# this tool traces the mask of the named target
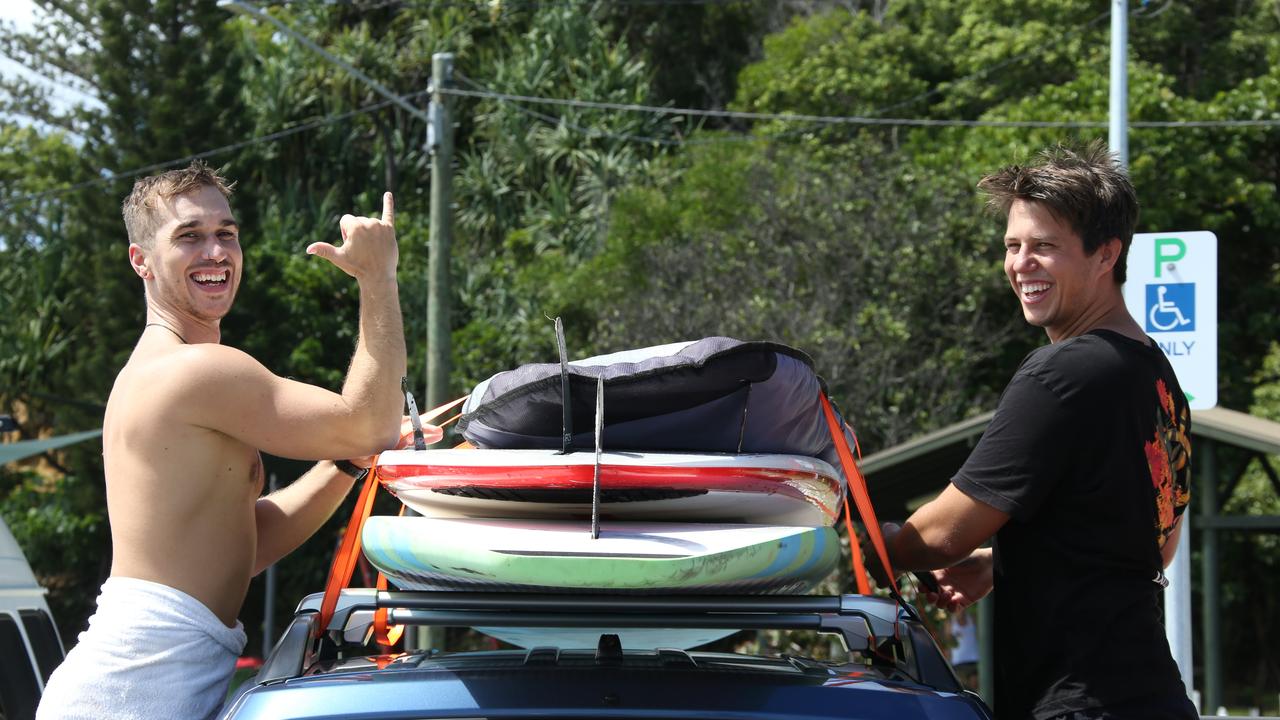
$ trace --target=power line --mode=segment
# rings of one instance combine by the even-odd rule
[[[773,141],[777,139],[807,132],[818,127],[790,130],[765,137],[750,135],[719,137],[712,139],[691,139],[677,140],[618,134],[580,126],[561,117],[551,116],[524,108],[516,100],[502,99],[505,105],[550,124],[560,124],[592,137],[604,137],[618,140],[669,145],[717,144],[731,142]],[[905,100],[872,110],[869,116],[876,116],[942,93],[963,83],[983,77],[995,71],[1039,54],[1087,30],[1110,16],[1110,10],[1107,10],[1078,27],[1062,35],[1056,44],[1036,48],[975,72],[940,85]],[[459,73],[459,78],[477,91],[487,91],[484,87]],[[1142,7],[1132,11],[1135,15],[1142,12]]]
[[[244,13],[256,19],[265,20],[312,51],[359,79],[387,100],[427,123],[431,123],[432,119],[421,110],[413,106],[381,84],[351,64],[327,51],[309,38],[295,30],[288,24],[259,9],[251,3],[240,0],[226,0],[219,4],[235,12]]]
[[[779,135],[762,138],[757,136],[723,137],[712,139],[678,139],[617,133],[583,126],[568,120],[522,107],[521,103],[540,104],[575,108],[751,121],[804,122],[814,126],[849,125],[903,127],[1035,128],[1083,129],[1108,127],[1106,121],[1019,121],[910,118],[885,118],[866,116],[830,116],[786,113],[764,113],[655,106],[521,95],[492,91],[459,74],[460,79],[477,89],[439,88],[441,95],[499,100],[526,114],[548,123],[565,126],[591,137],[603,137],[625,141],[674,146],[742,141],[775,140]],[[383,108],[393,104],[404,106],[405,101],[429,93],[422,91],[392,98],[357,109],[237,143],[52,190],[17,198],[0,206],[1,210],[108,182],[135,177],[149,172],[275,140]],[[1208,120],[1130,121],[1131,128],[1239,128],[1280,126],[1280,119],[1254,119],[1250,120]],[[903,101],[871,111],[876,115],[940,93],[957,84],[980,77],[1044,51],[1039,49],[1012,58]],[[728,4],[755,0],[628,0],[627,4]],[[514,0],[531,4],[582,4],[600,0]],[[1083,32],[1111,13],[1106,11],[1064,36],[1063,40]],[[783,135],[806,131],[806,129],[787,131]]]
[[[575,131],[593,138],[604,138],[636,143],[661,145],[669,147],[699,145],[752,142],[773,142],[786,136],[796,134],[805,130],[794,130],[769,136],[741,135],[720,136],[713,138],[671,138],[620,133],[583,126],[573,122],[562,116],[551,115],[527,108],[516,102],[505,100],[499,100],[505,106],[553,126],[563,125]],[[478,91],[484,91],[485,88],[461,73],[455,73],[455,77]]]
[[[316,128],[337,123],[355,116],[372,112],[392,105],[395,101],[385,100],[353,110],[330,116],[265,135],[171,160],[152,164],[131,170],[112,174],[53,190],[23,196],[0,205],[0,211],[48,198],[58,196],[85,188],[118,180],[131,178],[196,160],[210,157],[277,140]],[[400,100],[408,100],[427,94],[427,89],[401,96]]]
[[[1084,129],[1108,127],[1107,121],[1020,121],[887,118],[723,111],[551,98],[455,88],[439,88],[440,94],[521,103],[541,104],[577,108],[758,121],[803,122],[816,126],[847,125],[898,127],[1038,128]],[[0,211],[100,184],[139,176],[150,172],[276,140],[390,106],[395,101],[385,100],[358,109],[327,117],[248,140],[94,179],[52,190],[20,197],[0,205]],[[1255,119],[1251,120],[1205,120],[1133,121],[1128,124],[1133,128],[1261,128],[1280,127],[1280,119]],[[581,126],[561,118],[526,110],[528,113],[547,122],[562,123],[578,132],[627,141],[673,146],[729,142],[727,138],[711,140],[663,138],[622,134]],[[424,90],[400,96],[402,100],[418,97],[429,92]],[[773,141],[776,137],[762,139],[743,135],[743,142],[763,140]]]
[[[863,116],[831,116],[783,113],[764,113],[655,106],[521,95],[484,90],[467,90],[456,88],[440,88],[439,92],[446,95],[503,100],[514,102],[589,109],[755,121],[805,122],[817,125],[851,125],[929,127],[1048,128],[1094,128],[1107,127],[1107,121],[1053,121],[975,120],[912,118],[878,118]],[[1253,120],[1214,120],[1132,121],[1130,127],[1145,128],[1275,127],[1280,125],[1280,119],[1257,119]]]

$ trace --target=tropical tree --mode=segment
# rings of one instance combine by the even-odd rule
[[[607,250],[578,273],[570,299],[592,309],[597,319],[590,342],[598,350],[723,335],[785,342],[807,351],[854,423],[865,448],[874,449],[905,440],[924,429],[964,418],[995,401],[985,370],[1018,328],[1013,307],[1005,301],[993,231],[975,228],[975,201],[970,192],[946,193],[923,177],[912,174],[904,157],[870,142],[827,150],[818,161],[809,147],[731,142],[690,148],[679,161],[679,180],[660,188],[635,188],[622,197],[615,208]]]
[[[39,136],[6,125],[2,131],[4,185],[7,218],[0,226],[0,270],[6,303],[14,303],[0,318],[0,342],[14,350],[0,361],[0,396],[21,406],[29,434],[100,428],[105,401],[113,379],[135,341],[143,312],[141,287],[125,262],[127,245],[118,209],[136,170],[229,143],[239,135],[238,64],[230,36],[223,31],[224,13],[211,1],[62,2],[45,4],[45,16],[30,33],[8,32],[0,48],[44,76],[78,89],[89,99],[67,109],[54,109],[38,86],[27,87],[29,95],[9,95],[4,106],[27,111],[54,133]],[[29,552],[41,577],[59,592],[52,599],[67,638],[75,638],[108,567],[100,443],[87,442],[51,457],[53,472],[35,476],[23,471],[6,473],[0,507]],[[8,92],[22,91],[24,87],[10,84]]]
[[[765,42],[765,58],[742,73],[737,106],[757,111],[983,121],[1069,122],[1076,127],[933,127],[862,125],[808,132],[830,144],[855,136],[875,137],[909,155],[919,171],[953,187],[970,186],[983,174],[1058,142],[1099,137],[1108,114],[1107,10],[1089,2],[992,3],[951,0],[894,3],[880,19],[865,11],[835,11],[803,19]],[[1209,229],[1219,237],[1221,398],[1224,404],[1245,408],[1250,402],[1251,380],[1280,326],[1270,308],[1280,302],[1280,290],[1269,275],[1280,254],[1269,238],[1279,231],[1276,193],[1278,141],[1275,127],[1191,126],[1135,127],[1130,136],[1131,171],[1144,206],[1139,230]],[[1280,19],[1269,4],[1214,2],[1191,6],[1170,3],[1135,8],[1131,19],[1130,116],[1133,122],[1280,120],[1276,67],[1280,65]],[[795,133],[796,123],[771,123],[762,132]]]

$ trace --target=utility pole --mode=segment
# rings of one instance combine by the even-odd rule
[[[452,85],[453,53],[435,53],[432,57],[432,96],[428,111],[428,144],[432,157],[431,192],[430,199],[429,282],[427,316],[426,408],[435,408],[448,401],[451,354],[451,325],[450,321],[452,213],[451,167],[453,154],[452,120],[446,97],[440,90]]]
[[[1168,584],[1164,592],[1165,630],[1170,649],[1189,697],[1194,697],[1193,678],[1193,657],[1191,631],[1191,587],[1189,529],[1184,526],[1173,561],[1165,573]],[[1129,164],[1128,125],[1128,84],[1127,61],[1129,0],[1113,0],[1111,14],[1111,41],[1109,119],[1109,149],[1117,155],[1121,164],[1127,168]],[[1189,524],[1189,518],[1184,516],[1182,523]],[[1207,694],[1213,695],[1213,687]]]
[[[1184,526],[1173,561],[1164,573],[1168,583],[1164,592],[1165,630],[1170,649],[1189,697],[1194,697],[1193,678],[1193,657],[1191,631],[1191,587],[1189,529]],[[1111,14],[1111,56],[1110,61],[1109,148],[1126,168],[1129,164],[1127,42],[1129,13],[1128,0],[1113,0]],[[1189,518],[1184,516],[1182,523],[1189,524]],[[1214,695],[1211,686],[1207,695]]]
[[[426,408],[435,408],[448,402],[451,361],[451,333],[450,310],[451,285],[452,193],[451,167],[453,152],[452,122],[445,95],[439,91],[452,84],[454,55],[450,53],[435,53],[432,57],[432,93],[428,111],[427,148],[432,157],[432,166],[430,198],[426,371]],[[436,626],[416,627],[407,627],[404,639],[406,651],[443,648],[445,641],[445,628]]]
[[[1122,165],[1127,167],[1129,163],[1128,138],[1128,108],[1127,45],[1128,23],[1128,0],[1112,0],[1111,23],[1110,91],[1109,114],[1109,149],[1117,155]]]

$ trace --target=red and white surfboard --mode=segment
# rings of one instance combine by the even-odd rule
[[[603,520],[659,520],[673,522],[745,523],[807,527],[832,526],[843,490],[836,470],[823,460],[797,455],[628,452],[613,451],[600,454],[600,515]],[[443,518],[501,518],[590,519],[596,454],[589,451],[562,454],[553,450],[509,449],[459,449],[455,450],[400,450],[383,452],[378,461],[378,479],[393,495],[424,516]]]

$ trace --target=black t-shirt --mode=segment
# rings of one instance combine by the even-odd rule
[[[1160,600],[1161,548],[1189,497],[1190,421],[1187,403],[1167,360],[1153,342],[1141,343],[1111,331],[1098,330],[1032,351],[1004,391],[992,422],[953,482],[965,494],[1012,515],[995,539],[996,711],[1000,718],[1043,717],[1160,694],[1185,693],[1163,631]]]

